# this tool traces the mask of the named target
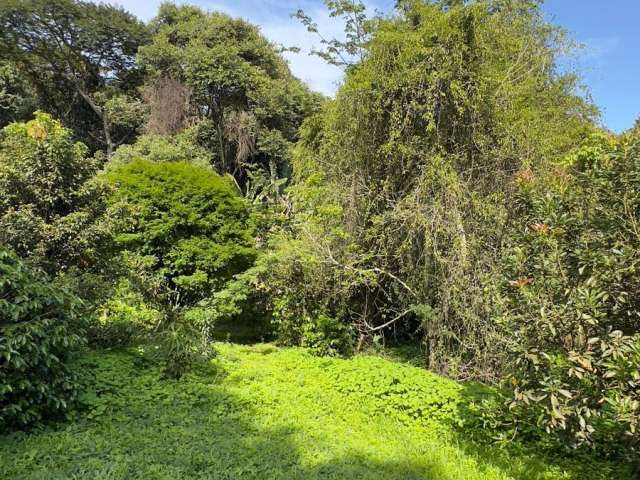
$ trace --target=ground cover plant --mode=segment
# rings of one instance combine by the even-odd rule
[[[626,466],[579,457],[568,459],[546,457],[518,446],[474,445],[456,429],[463,420],[462,406],[480,392],[421,369],[375,356],[361,356],[348,360],[318,357],[303,349],[279,348],[265,343],[251,347],[217,344],[218,356],[212,363],[185,375],[180,382],[162,378],[161,366],[135,349],[115,352],[97,351],[80,359],[86,390],[81,400],[84,408],[74,423],[63,424],[32,434],[18,433],[0,438],[0,470],[6,478],[25,479],[125,479],[130,478],[177,479],[421,479],[442,480],[465,479],[630,479]]]

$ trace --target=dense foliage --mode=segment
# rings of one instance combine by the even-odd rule
[[[551,173],[522,175],[515,207],[522,215],[503,261],[503,283],[500,289],[498,322],[510,337],[511,371],[514,390],[512,409],[524,411],[535,427],[541,427],[568,435],[574,442],[597,441],[606,449],[615,448],[621,440],[632,446],[638,446],[640,414],[640,233],[640,145],[637,139],[628,144],[621,144],[601,134],[591,139]]]
[[[106,165],[107,170],[141,158],[154,162],[188,162],[203,167],[211,167],[210,154],[207,149],[198,144],[193,130],[188,130],[174,136],[150,135],[143,135],[137,138],[136,142],[130,145],[124,145],[117,149]]]
[[[346,72],[334,98],[321,97],[292,75],[283,54],[290,49],[274,44],[247,21],[187,5],[165,3],[146,25],[118,6],[81,0],[7,0],[0,2],[0,275],[0,392],[2,428],[25,428],[61,413],[75,395],[76,383],[67,363],[69,353],[86,340],[89,348],[138,348],[134,366],[121,369],[125,356],[90,353],[88,370],[114,367],[112,387],[85,381],[90,410],[70,429],[116,444],[109,421],[138,422],[137,428],[200,421],[195,431],[172,432],[171,442],[199,446],[183,453],[199,465],[219,466],[227,476],[287,476],[297,459],[270,467],[260,462],[234,469],[223,459],[225,444],[208,438],[207,408],[221,408],[214,429],[243,436],[226,424],[251,416],[234,402],[206,400],[254,386],[248,404],[264,397],[267,423],[284,414],[303,415],[290,405],[301,398],[307,416],[334,405],[321,434],[337,439],[333,426],[381,425],[367,445],[379,452],[384,438],[413,468],[380,467],[379,478],[426,476],[437,478],[581,478],[567,462],[565,472],[527,461],[520,469],[481,461],[491,442],[501,442],[509,460],[533,448],[603,465],[604,473],[583,471],[597,479],[614,474],[606,461],[637,462],[640,420],[640,124],[617,136],[601,128],[597,109],[566,61],[574,46],[562,30],[548,22],[540,0],[399,0],[392,11],[370,17],[362,1],[326,0],[329,17],[344,20],[344,37],[330,37],[301,9],[293,14],[320,43],[313,53]],[[212,386],[201,360],[214,357],[213,339],[266,341],[303,347],[305,353],[288,351],[245,378],[232,367],[229,384]],[[193,465],[138,469],[119,458],[113,471],[102,463],[59,466],[61,476],[196,476]],[[382,362],[357,357],[350,362],[308,356],[347,356],[367,351],[382,354],[398,344],[420,352],[420,365],[452,379],[446,381],[415,369],[399,372]],[[351,477],[362,472],[320,462],[316,453],[294,471],[303,477]],[[409,429],[402,437],[421,448],[408,455],[387,433],[400,425]],[[254,361],[274,348],[268,345],[250,353],[223,348],[231,357],[245,353]],[[447,450],[438,466],[424,461],[443,441]],[[176,400],[178,422],[156,406]],[[450,463],[480,446],[473,460],[451,469]],[[267,372],[285,384],[253,382]],[[163,357],[165,379],[158,379],[155,356]],[[343,406],[352,406],[358,417],[345,420]],[[173,383],[181,377],[197,398]],[[0,465],[18,473],[20,461]],[[140,439],[123,424],[129,442]],[[148,455],[144,442],[135,455]],[[253,438],[249,452],[261,450]],[[415,435],[435,438],[422,444]]]
[[[287,173],[290,144],[297,139],[298,128],[303,119],[314,110],[319,102],[318,96],[310,93],[303,83],[291,75],[287,65],[278,52],[260,33],[257,28],[240,19],[234,19],[221,13],[206,13],[196,7],[164,4],[151,24],[154,34],[152,43],[140,49],[139,60],[151,73],[152,80],[149,87],[153,95],[151,126],[161,133],[171,133],[182,128],[189,118],[199,123],[197,127],[202,143],[212,151],[211,160],[220,172],[233,174],[243,186],[247,180],[247,169],[258,167],[266,171],[269,176],[280,176]]]
[[[255,256],[248,207],[229,180],[208,169],[182,162],[158,163],[145,160],[137,160],[108,173],[107,179],[114,187],[112,202],[123,202],[131,208],[130,226],[116,238],[124,249],[144,256],[162,278],[158,281],[167,288],[168,302],[189,307],[219,288],[234,275],[250,266]]]
[[[10,123],[18,121],[28,120],[32,112],[36,107],[36,101],[34,97],[34,93],[30,87],[28,81],[22,77],[14,64],[4,61],[0,61],[0,128],[3,128]]]
[[[69,365],[71,355],[83,343],[79,330],[83,327],[79,300],[68,291],[53,285],[44,273],[28,268],[18,257],[0,248],[0,431],[15,427],[21,428],[30,427],[65,413],[78,394],[78,382],[76,374]]]
[[[204,308],[198,308],[201,302],[223,287],[235,275],[250,267],[256,255],[251,221],[247,205],[229,178],[222,177],[210,169],[183,162],[160,163],[139,159],[109,171],[106,177],[114,189],[111,200],[114,204],[124,204],[128,217],[124,223],[125,229],[115,236],[130,270],[131,281],[148,302],[165,315],[162,327],[169,373],[179,377],[199,350],[195,345],[200,330],[204,343],[200,350],[205,354],[211,350],[206,346],[212,322]]]
[[[12,62],[36,93],[38,107],[59,117],[94,148],[104,148],[109,155],[118,144],[131,140],[143,119],[136,89],[142,78],[134,58],[138,48],[148,40],[148,31],[142,23],[123,9],[104,3],[69,0],[7,0],[0,3],[0,59]]]
[[[72,131],[65,128],[48,114],[37,112],[34,120],[24,123],[14,123],[4,128],[0,134],[0,244],[9,246],[19,254],[38,264],[51,274],[59,274],[75,267],[88,269],[97,262],[101,247],[110,237],[108,222],[102,222],[107,208],[103,198],[105,190],[100,183],[92,180],[98,169],[95,160],[87,156],[87,146],[74,140]]]
[[[495,324],[487,320],[491,312],[483,291],[483,281],[495,271],[504,234],[509,227],[514,180],[518,172],[532,164],[541,165],[569,151],[592,126],[590,119],[594,109],[575,93],[576,78],[557,73],[554,64],[562,34],[545,22],[540,11],[530,2],[509,2],[502,8],[492,8],[492,2],[481,1],[449,8],[422,2],[407,2],[398,17],[378,20],[363,61],[350,68],[335,101],[306,123],[294,159],[295,186],[291,191],[296,214],[289,231],[273,240],[283,265],[271,270],[277,278],[268,280],[287,295],[277,295],[276,306],[288,327],[323,315],[352,325],[362,342],[380,333],[400,339],[422,332],[429,367],[451,375],[492,379],[499,375],[500,359],[494,354],[501,349]]]

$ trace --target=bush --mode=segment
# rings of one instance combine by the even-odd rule
[[[28,268],[14,255],[0,249],[0,430],[29,427],[64,413],[77,395],[77,380],[68,363],[73,351],[82,345],[83,341],[78,333],[80,325],[80,302],[66,290],[52,285],[45,274]]]
[[[146,304],[162,313],[164,317],[159,329],[188,332],[187,338],[196,338],[192,333],[194,325],[207,337],[215,317],[213,313],[209,314],[204,302],[217,292],[223,290],[234,277],[251,266],[256,256],[253,226],[248,205],[233,186],[232,180],[221,176],[210,169],[183,162],[158,163],[137,159],[110,171],[105,175],[115,190],[111,199],[114,204],[124,204],[130,213],[129,224],[116,238],[130,273],[130,283],[142,294]],[[168,366],[173,376],[179,376],[185,368],[183,359],[193,358],[190,347],[184,343],[175,348],[169,346],[167,359],[175,368]],[[207,338],[201,338],[195,343],[205,346]],[[186,355],[174,355],[175,352],[190,352]],[[177,338],[168,334],[164,338],[173,339]],[[200,352],[207,353],[206,347]],[[181,357],[174,362],[173,357]]]
[[[350,325],[322,314],[315,318],[311,318],[306,321],[303,328],[302,341],[302,346],[310,347],[313,352],[320,355],[327,355],[331,356],[343,354],[350,354],[353,350],[353,334]]]
[[[65,128],[48,114],[37,112],[34,119],[25,123],[14,123],[4,128],[0,134],[0,243],[8,246],[19,255],[36,263],[52,276],[68,272],[74,268],[86,270],[98,263],[104,250],[111,237],[110,223],[102,220],[108,218],[103,197],[105,190],[104,185],[93,180],[98,168],[96,160],[87,156],[87,146],[74,141],[74,133]]]
[[[173,137],[157,135],[144,135],[139,137],[134,144],[120,146],[108,161],[107,169],[116,168],[139,159],[144,159],[159,163],[166,162],[188,162],[203,167],[211,167],[210,152],[197,144],[197,139],[193,138],[195,131],[191,129]]]
[[[640,242],[640,141],[619,144],[603,134],[592,138],[570,158],[565,166],[545,175],[522,175],[516,206],[523,219],[519,229],[514,230],[511,246],[503,259],[503,275],[498,305],[502,313],[498,321],[509,336],[512,359],[510,385],[513,391],[511,407],[522,423],[569,439],[573,444],[596,443],[610,453],[622,445],[638,446],[640,419]]]
[[[213,348],[203,336],[196,326],[188,318],[174,322],[163,331],[161,337],[161,342],[158,353],[165,363],[164,372],[167,377],[178,379],[196,362],[209,360],[214,356],[215,352]]]
[[[253,263],[256,254],[248,206],[232,185],[231,181],[210,170],[183,162],[157,163],[145,160],[135,160],[108,173],[106,178],[115,188],[112,198],[113,203],[122,202],[129,206],[132,217],[128,228],[116,237],[120,247],[134,254],[147,257],[148,266],[158,277],[165,296],[165,304],[170,303],[182,307],[192,306],[221,288],[236,274],[245,270]]]
[[[140,293],[134,290],[130,282],[125,279],[121,279],[110,298],[99,307],[96,321],[92,323],[88,331],[88,340],[91,345],[102,347],[114,347],[130,345],[135,342],[149,336],[160,320],[160,313],[146,305]]]

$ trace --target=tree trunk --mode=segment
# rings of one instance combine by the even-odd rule
[[[103,123],[103,131],[105,139],[105,143],[107,151],[107,160],[111,157],[114,149],[114,145],[111,137],[111,133],[109,128],[109,124],[107,116],[103,109],[98,106],[91,98],[91,97],[78,86],[76,84],[76,89],[81,96]]]
[[[224,140],[224,130],[223,125],[224,119],[223,119],[222,112],[218,118],[216,128],[217,126],[217,135],[218,139],[220,160],[222,165],[222,170],[227,172],[226,156]]]
[[[103,111],[102,115],[103,129],[107,151],[107,160],[109,160],[113,154],[114,146],[111,136],[108,119],[105,113]]]
[[[224,108],[219,100],[213,99],[212,104],[211,111],[216,128],[220,160],[223,172],[227,171],[225,144],[224,133]]]

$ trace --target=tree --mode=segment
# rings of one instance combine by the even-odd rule
[[[24,123],[14,123],[4,128],[0,136],[0,244],[9,246],[22,256],[39,265],[53,276],[67,272],[75,267],[90,268],[101,254],[102,246],[108,243],[110,223],[101,221],[106,217],[106,205],[103,200],[104,186],[92,180],[98,169],[97,161],[87,156],[87,146],[73,140],[73,133],[47,114],[38,112],[34,120]]]
[[[234,276],[250,267],[256,256],[253,228],[247,205],[230,180],[219,175],[210,169],[183,162],[154,163],[148,160],[138,159],[109,171],[105,177],[115,189],[111,199],[112,203],[125,203],[129,208],[129,225],[116,238],[131,272],[131,280],[149,303],[163,313],[163,319],[156,329],[165,335],[167,372],[179,378],[195,356],[210,352],[208,333],[212,325],[202,302],[224,287]]]
[[[234,275],[250,266],[255,256],[254,243],[248,207],[229,180],[208,169],[182,162],[157,163],[139,159],[107,173],[107,179],[115,188],[111,202],[125,202],[130,206],[133,215],[130,227],[118,235],[118,241],[125,250],[151,257],[155,265],[154,269],[160,274],[170,296],[169,302],[181,306],[191,306],[223,286]]]
[[[634,126],[626,132],[625,133],[628,137],[636,138],[640,137],[640,117],[634,122]]]
[[[265,282],[271,286],[287,282],[287,274],[299,280],[289,289],[277,288],[274,302],[292,325],[324,315],[352,325],[364,343],[377,334],[405,338],[422,332],[429,367],[456,376],[495,379],[501,367],[499,329],[488,320],[490,312],[484,289],[495,268],[506,230],[511,222],[514,176],[529,165],[548,165],[568,152],[584,134],[594,129],[595,108],[575,93],[577,78],[557,73],[556,58],[566,45],[561,31],[546,23],[535,2],[517,0],[496,2],[488,0],[444,5],[439,2],[403,1],[396,15],[376,22],[362,61],[346,69],[346,78],[334,101],[327,103],[322,113],[306,122],[293,159],[295,185],[291,191],[295,215],[288,229],[275,242],[283,249],[275,254],[286,264],[270,270],[276,276],[280,270],[285,276]]]
[[[366,6],[361,1],[347,0],[325,0],[325,4],[329,11],[329,15],[334,18],[339,17],[344,20],[344,30],[346,38],[341,40],[335,38],[329,39],[325,38],[315,22],[302,9],[298,9],[292,16],[296,18],[307,28],[308,32],[318,35],[324,48],[320,50],[312,49],[311,54],[321,58],[331,65],[346,67],[362,62],[366,53],[366,44],[370,40],[372,31],[375,27],[375,20],[368,19],[366,13]]]
[[[25,78],[21,76],[15,65],[9,62],[0,62],[0,128],[3,128],[10,123],[17,121],[24,121],[30,118],[37,102],[35,95]]]
[[[18,67],[20,74],[27,78],[38,94],[40,108],[53,113],[85,140],[105,148],[109,156],[117,145],[128,140],[138,126],[129,124],[131,117],[140,121],[140,106],[136,101],[136,87],[141,83],[141,74],[135,62],[135,56],[139,46],[147,42],[148,34],[145,26],[131,15],[120,8],[109,5],[75,0],[6,0],[0,6],[0,59],[11,61]],[[123,109],[129,111],[126,121],[122,121]]]
[[[232,173],[243,187],[247,179],[246,170],[255,165],[274,175],[286,173],[289,146],[296,140],[298,127],[302,121],[319,104],[319,98],[311,94],[301,82],[292,76],[286,63],[275,48],[262,36],[257,28],[240,19],[235,19],[220,13],[206,13],[195,7],[163,4],[151,25],[154,34],[152,43],[140,49],[138,57],[141,64],[149,71],[155,87],[173,85],[172,91],[180,93],[179,98],[188,98],[187,113],[196,118],[202,142],[213,152],[212,156],[217,169],[222,172]]]

